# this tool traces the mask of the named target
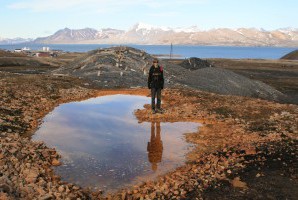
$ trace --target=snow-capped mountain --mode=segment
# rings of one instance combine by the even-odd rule
[[[8,39],[9,38],[4,38],[0,37],[0,44],[4,45],[11,44],[15,44],[26,43],[31,42],[34,40],[30,38],[24,39],[26,38],[18,38],[20,37],[16,38]]]
[[[221,45],[244,46],[298,46],[298,32],[297,28],[286,28],[269,31],[263,29],[249,28],[239,28],[237,29],[221,28],[206,30],[200,30],[198,26],[171,28],[155,26],[143,23],[137,23],[129,29],[127,31],[109,28],[99,30],[88,28],[75,30],[66,28],[58,31],[54,34],[50,36],[36,39],[35,43],[82,43],[89,44],[93,43],[102,44],[168,44],[172,43],[174,44],[195,45]]]
[[[151,31],[162,31],[166,32],[168,31],[177,32],[182,32],[191,33],[200,31],[198,27],[197,26],[185,27],[181,27],[173,28],[161,26],[162,27],[150,25],[145,23],[138,23],[134,25],[130,30],[131,31],[135,30],[137,32],[142,31],[146,33],[147,31],[147,33]]]
[[[102,29],[97,32],[96,38],[99,39],[105,39],[118,35],[122,34],[126,31],[114,29],[108,28],[104,29]]]
[[[171,31],[172,29],[167,27],[150,25],[151,24],[141,23],[141,22],[136,24],[128,31],[133,31],[135,30],[136,32],[143,31],[157,31],[155,30],[164,31]]]
[[[198,32],[203,30],[200,29],[196,26],[192,26],[190,27],[182,27],[174,28],[173,31],[176,32],[182,32],[189,33],[193,33]]]
[[[53,35],[46,37],[38,38],[34,41],[37,43],[61,43],[65,42],[66,43],[70,43],[80,41],[93,40],[97,38],[96,36],[97,36],[98,31],[94,29],[88,28],[76,30],[65,28],[63,29],[59,30],[55,33]]]
[[[124,31],[110,28],[98,30],[90,28],[80,29],[73,29],[65,28],[60,30],[59,30],[55,33],[53,35],[46,37],[38,38],[33,42],[38,43],[89,43],[87,42],[92,43],[92,41],[98,40],[102,40],[110,38],[110,37],[124,33]]]
[[[298,32],[298,28],[286,27],[288,28],[282,28],[276,30],[286,33],[293,32]]]

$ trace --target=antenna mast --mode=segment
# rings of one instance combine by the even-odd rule
[[[172,59],[173,53],[173,46],[171,42],[170,55],[170,59]]]

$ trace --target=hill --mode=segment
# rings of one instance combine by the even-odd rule
[[[296,51],[293,51],[287,54],[280,59],[294,60],[298,60],[298,50],[294,50]]]
[[[114,47],[110,48],[95,50],[69,64],[66,66],[53,71],[51,72],[57,75],[61,74],[65,75],[74,76],[91,80],[95,86],[106,88],[112,88],[147,87],[147,74],[154,58],[153,56],[143,51],[129,47]],[[261,82],[252,80],[228,70],[210,66],[208,62],[202,62],[199,68],[190,67],[184,66],[188,63],[183,62],[182,66],[171,63],[165,60],[161,60],[160,63],[164,68],[165,80],[165,87],[189,87],[201,90],[220,94],[244,96],[248,96],[253,97],[279,101],[285,98],[285,95],[268,85]],[[206,63],[206,66],[201,66],[205,63]],[[200,59],[192,59],[198,61]]]

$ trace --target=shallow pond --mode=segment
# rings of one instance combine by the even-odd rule
[[[79,102],[74,102],[60,105],[45,117],[43,122],[38,130],[31,138],[35,141],[44,141],[48,147],[55,147],[62,157],[61,160],[63,164],[59,167],[55,167],[55,172],[62,177],[62,180],[78,184],[85,187],[91,187],[95,189],[114,190],[154,178],[185,163],[185,154],[188,152],[191,145],[185,142],[183,133],[196,132],[200,124],[191,122],[162,123],[158,122],[147,122],[139,123],[133,113],[134,110],[143,108],[143,105],[150,103],[150,98],[141,96],[123,95],[112,95],[94,98]]]

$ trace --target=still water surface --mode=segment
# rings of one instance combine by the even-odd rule
[[[166,123],[154,122],[149,123],[147,122],[139,123],[133,114],[134,110],[143,108],[143,105],[149,103],[150,99],[147,97],[127,95],[112,95],[110,96],[99,97],[79,102],[74,102],[60,105],[44,118],[44,122],[32,138],[34,141],[43,141],[50,147],[55,147],[62,156],[61,160],[63,165],[55,168],[55,172],[62,176],[62,180],[97,189],[104,189],[110,191],[141,182],[155,177],[179,166],[185,162],[185,155],[192,146],[184,141],[183,133],[196,132],[200,124],[189,122]]]

